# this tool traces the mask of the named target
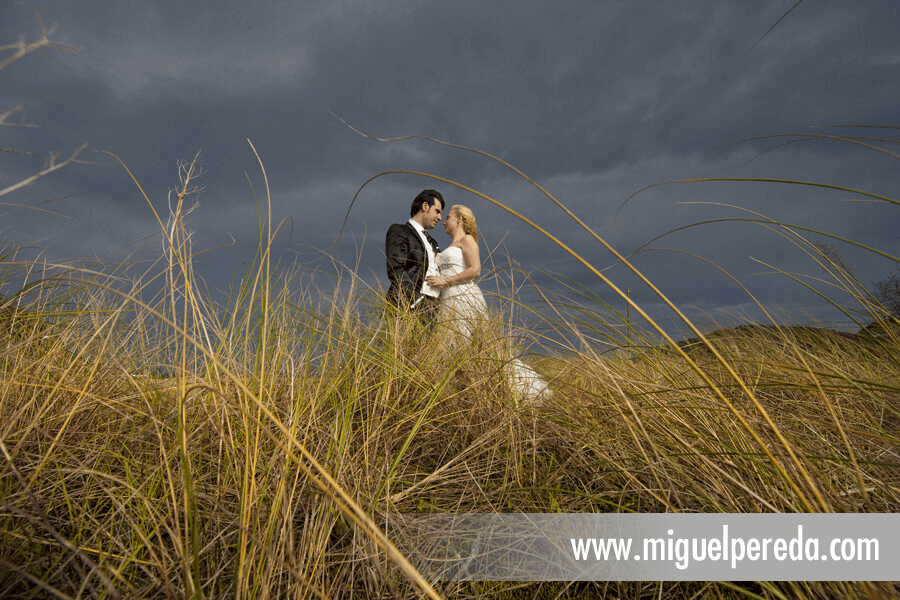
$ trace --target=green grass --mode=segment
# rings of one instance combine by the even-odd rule
[[[260,201],[260,244],[253,265],[223,304],[213,302],[195,273],[186,217],[197,175],[196,164],[184,164],[169,220],[157,216],[170,248],[152,267],[63,265],[43,267],[4,251],[0,281],[6,290],[0,326],[0,597],[254,598],[419,597],[575,598],[606,593],[609,597],[887,598],[898,591],[886,583],[732,583],[444,584],[422,580],[379,527],[395,511],[611,512],[896,512],[900,506],[900,344],[896,329],[862,288],[812,245],[805,245],[816,268],[830,267],[832,283],[857,298],[853,309],[882,324],[880,334],[848,335],[821,329],[732,323],[705,332],[685,319],[695,338],[679,345],[632,302],[650,325],[642,329],[572,283],[570,298],[550,297],[534,309],[557,338],[571,341],[530,359],[555,392],[536,407],[517,398],[507,375],[518,323],[504,306],[479,344],[448,351],[406,318],[379,320],[381,290],[369,287],[352,269],[335,269],[341,293],[325,306],[297,269],[274,266],[268,253],[279,228],[268,222],[267,197]],[[154,285],[164,291],[147,299]]]

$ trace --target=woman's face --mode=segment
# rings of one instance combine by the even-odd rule
[[[454,210],[451,210],[444,221],[444,228],[446,233],[452,236],[457,229],[460,225],[458,216]]]

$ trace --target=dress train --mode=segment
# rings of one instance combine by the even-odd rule
[[[478,285],[472,282],[459,285],[442,288],[440,299],[441,303],[438,315],[439,325],[444,333],[453,340],[463,340],[472,341],[481,323],[488,319],[487,305],[484,296]],[[531,368],[518,358],[513,358],[509,363],[508,375],[512,387],[521,398],[533,403],[552,394],[548,384]],[[452,245],[436,256],[437,265],[442,277],[448,277],[458,274],[467,268],[461,248]]]

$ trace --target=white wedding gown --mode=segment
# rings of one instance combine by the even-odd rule
[[[471,340],[478,327],[479,322],[488,319],[487,304],[480,288],[474,281],[458,285],[442,288],[440,298],[439,323],[456,339]],[[542,397],[548,397],[552,394],[547,383],[532,369],[516,357],[509,362],[511,384],[519,395],[526,400],[534,401]],[[442,277],[451,277],[465,270],[467,266],[460,247],[451,246],[436,255],[436,264]]]

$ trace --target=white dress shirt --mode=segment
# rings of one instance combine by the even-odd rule
[[[411,218],[408,222],[412,225],[417,232],[425,248],[428,264],[425,276],[439,276],[439,273],[436,262],[435,254],[432,246],[426,237],[424,227]],[[421,292],[424,295],[437,298],[440,294],[440,291],[428,285],[427,282],[423,281]]]

